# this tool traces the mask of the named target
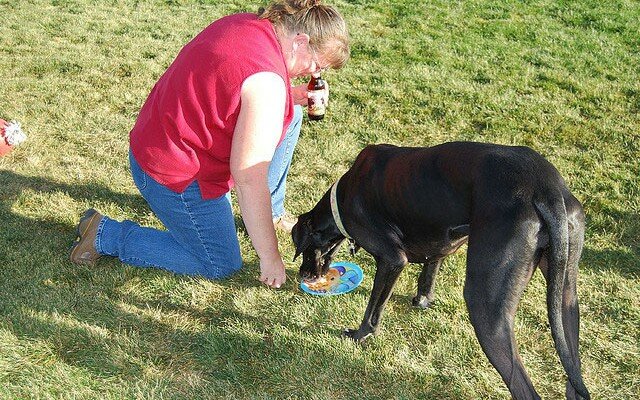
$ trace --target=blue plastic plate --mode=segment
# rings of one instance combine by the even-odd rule
[[[310,294],[320,296],[327,296],[344,294],[356,289],[361,283],[363,279],[363,271],[359,266],[353,263],[340,261],[332,263],[326,275],[322,278],[312,281],[308,281],[302,280],[300,286],[303,291]]]

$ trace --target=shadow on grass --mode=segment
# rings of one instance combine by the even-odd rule
[[[134,214],[147,214],[150,210],[145,200],[139,195],[134,195],[116,192],[98,184],[71,185],[40,177],[25,177],[9,171],[0,170],[0,213],[3,223],[0,242],[7,241],[3,247],[15,247],[15,250],[31,254],[34,249],[50,250],[54,254],[67,256],[75,234],[75,225],[70,226],[55,220],[53,216],[49,219],[35,219],[19,216],[11,210],[13,202],[21,201],[22,191],[30,190],[40,193],[64,193],[79,202],[84,200],[105,201],[113,202],[122,208],[131,210]],[[236,226],[241,226],[241,218],[235,216]],[[64,245],[58,247],[54,246],[64,241]],[[19,247],[12,244],[20,243]],[[30,242],[36,242],[31,246]]]
[[[9,171],[0,171],[0,218],[2,222],[0,238],[0,294],[1,328],[8,331],[23,343],[29,343],[38,348],[33,354],[21,354],[23,358],[38,364],[55,362],[77,368],[97,380],[114,378],[137,383],[135,387],[154,386],[158,371],[169,395],[186,398],[211,398],[211,389],[228,390],[228,394],[243,397],[281,397],[280,387],[294,388],[295,395],[314,397],[318,389],[307,384],[305,374],[295,375],[300,371],[313,372],[316,363],[338,365],[329,375],[338,382],[350,371],[362,369],[362,358],[331,352],[332,344],[308,345],[322,328],[303,326],[284,317],[274,321],[267,316],[246,315],[234,305],[235,297],[244,290],[255,290],[257,265],[246,265],[240,273],[228,280],[215,283],[224,294],[217,303],[203,309],[188,306],[160,296],[143,297],[129,291],[125,293],[119,290],[133,280],[166,279],[173,285],[188,285],[201,278],[173,276],[167,272],[122,266],[117,260],[101,260],[96,268],[74,266],[67,259],[75,227],[56,220],[54,211],[46,218],[36,218],[14,212],[15,204],[29,199],[23,195],[25,190],[47,194],[63,193],[79,201],[110,201],[139,214],[148,213],[147,205],[140,196],[118,193],[97,184],[69,185],[45,178],[22,176]],[[154,313],[176,315],[176,319],[192,321],[193,326],[184,327],[159,318]],[[367,370],[383,382],[395,379],[381,366]],[[248,331],[228,328],[230,323],[251,327]],[[357,397],[359,384],[354,383],[354,391],[344,393],[348,397]],[[315,353],[315,360],[300,353],[304,348]],[[283,339],[277,335],[283,330],[296,333]],[[20,377],[18,369],[6,375]],[[411,387],[400,384],[402,390],[411,392]],[[246,382],[264,382],[251,385]]]
[[[257,287],[253,271],[258,266],[249,264],[234,278],[216,283],[224,294],[211,307],[197,308],[157,296],[151,300],[132,291],[124,293],[117,290],[133,280],[149,280],[169,276],[173,285],[190,284],[195,278],[174,276],[164,271],[124,267],[116,260],[101,261],[97,268],[76,267],[67,258],[74,227],[55,220],[54,213],[48,219],[35,219],[12,212],[13,203],[23,201],[23,190],[49,193],[62,192],[77,200],[108,200],[142,215],[149,211],[141,196],[118,193],[96,184],[69,185],[38,177],[24,177],[8,171],[0,171],[0,218],[2,222],[0,238],[0,294],[1,327],[27,343],[43,343],[56,361],[82,369],[97,379],[116,379],[154,384],[149,371],[159,371],[168,395],[183,398],[211,398],[211,389],[226,390],[235,397],[282,398],[281,387],[291,388],[293,397],[321,397],[320,387],[308,384],[309,374],[322,369],[317,385],[338,382],[346,387],[335,393],[334,398],[362,398],[361,387],[369,385],[365,398],[413,397],[418,393],[426,398],[465,398],[465,393],[448,381],[454,377],[438,374],[421,376],[418,372],[406,382],[384,365],[372,365],[367,352],[352,351],[344,354],[334,348],[336,341],[326,339],[326,327],[312,325],[303,326],[282,316],[273,320],[257,312],[250,315],[238,309],[234,302],[238,294]],[[617,260],[613,265],[625,274],[633,274],[639,253],[601,252],[590,250],[587,243],[582,262],[588,268],[611,268],[610,260]],[[154,313],[176,315],[179,320],[192,321],[186,326],[157,318]],[[638,215],[626,217],[628,238],[634,238]],[[395,297],[405,307],[410,308],[410,297]],[[355,325],[361,321],[356,319],[346,325]],[[282,332],[292,334],[279,337]]]
[[[580,264],[580,268],[589,270],[600,273],[605,273],[608,271],[614,271],[625,278],[636,279],[640,276],[640,255],[637,250],[626,251],[620,250],[595,250],[585,246]]]
[[[0,314],[7,317],[8,327],[17,336],[50,341],[57,356],[69,364],[87,368],[100,376],[125,373],[140,376],[142,365],[138,368],[126,357],[118,356],[118,360],[112,359],[110,347],[107,343],[99,343],[105,339],[98,329],[88,329],[89,326],[104,327],[108,332],[129,329],[166,334],[160,325],[121,310],[122,297],[114,293],[113,288],[121,285],[131,278],[152,279],[157,276],[173,275],[166,271],[123,267],[117,259],[101,260],[95,269],[72,265],[68,259],[70,246],[74,238],[75,226],[57,221],[53,212],[46,218],[32,218],[13,212],[15,202],[30,201],[22,197],[25,190],[46,194],[63,193],[78,201],[93,200],[111,201],[138,214],[148,213],[148,206],[141,196],[118,193],[97,184],[73,185],[56,182],[48,178],[22,176],[9,171],[0,171],[0,266],[0,293],[7,294],[0,297]],[[256,286],[240,279],[219,282],[222,286],[231,284],[238,287]],[[151,347],[142,346],[143,351],[159,354],[156,348],[162,348],[162,344],[151,341]],[[188,283],[200,278],[172,276],[173,281]],[[245,265],[244,269],[254,269],[255,265]],[[155,304],[170,309],[170,304]],[[149,306],[136,302],[135,306]],[[192,309],[179,311],[193,313]]]

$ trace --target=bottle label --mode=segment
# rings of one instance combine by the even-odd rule
[[[325,115],[326,104],[324,96],[325,92],[324,90],[309,91],[308,102],[308,114],[316,116]]]

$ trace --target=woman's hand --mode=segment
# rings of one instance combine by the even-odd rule
[[[292,86],[291,90],[293,96],[294,104],[298,105],[307,106],[308,102],[308,97],[307,84],[301,84],[303,85]]]
[[[280,288],[286,281],[286,275],[284,263],[282,261],[279,257],[277,259],[272,261],[260,260],[260,268],[261,274],[259,280],[263,283],[273,288]]]

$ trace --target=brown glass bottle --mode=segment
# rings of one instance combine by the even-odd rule
[[[307,88],[309,93],[308,98],[308,106],[307,110],[309,119],[315,121],[323,119],[326,111],[326,104],[325,91],[326,85],[320,74],[313,74]]]

